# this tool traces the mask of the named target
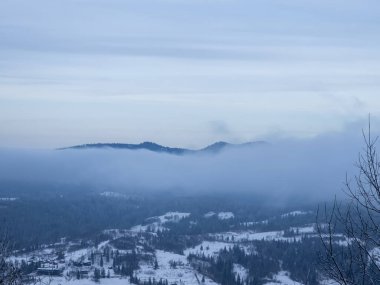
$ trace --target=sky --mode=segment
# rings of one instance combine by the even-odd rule
[[[341,131],[354,122],[363,120],[370,112],[374,118],[380,116],[380,4],[379,0],[309,0],[33,0],[0,0],[0,147],[35,148],[52,148],[94,142],[118,142],[135,143],[151,141],[171,146],[198,148],[216,141],[244,142],[272,137],[293,138],[308,138]]]

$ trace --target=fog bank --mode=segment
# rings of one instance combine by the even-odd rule
[[[59,183],[78,185],[85,185],[95,191],[145,192],[158,191],[172,191],[178,193],[233,193],[241,192],[262,195],[271,194],[279,198],[294,196],[305,197],[312,199],[330,199],[341,192],[346,173],[352,176],[355,172],[354,164],[363,145],[361,129],[366,123],[360,122],[348,126],[343,132],[327,134],[306,140],[280,139],[272,139],[267,146],[227,150],[217,154],[201,154],[180,156],[143,151],[118,150],[108,149],[86,150],[16,150],[0,149],[0,191],[2,186],[1,181],[14,181],[30,183],[44,182],[53,185]]]

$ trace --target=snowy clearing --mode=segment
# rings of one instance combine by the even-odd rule
[[[130,231],[135,232],[155,232],[164,230],[168,230],[169,229],[163,226],[163,225],[170,222],[175,223],[173,222],[178,222],[181,220],[190,216],[190,213],[174,212],[168,212],[164,214],[164,215],[152,217],[146,219],[147,222],[152,222],[145,225],[137,225],[131,228]]]
[[[242,242],[259,240],[272,241],[285,241],[289,242],[300,241],[302,238],[302,236],[288,237],[284,237],[284,231],[257,232],[251,231],[243,231],[241,232],[230,232],[213,234],[210,236],[212,236],[216,239],[221,241],[234,242]]]
[[[281,271],[275,275],[273,279],[274,280],[265,284],[266,285],[304,285],[301,283],[297,282],[293,280],[289,277],[289,272],[283,271]]]
[[[233,271],[236,277],[239,276],[240,278],[240,280],[245,280],[248,276],[248,270],[246,268],[239,264],[234,263],[233,266]]]
[[[220,212],[219,214],[218,212],[218,217],[220,220],[224,220],[231,219],[235,217],[233,213],[231,212]]]
[[[149,264],[145,264],[141,265],[139,270],[137,270],[136,275],[140,280],[147,281],[151,278],[152,279],[159,280],[160,278],[169,280],[169,284],[178,282],[185,285],[199,284],[199,280],[201,280],[203,276],[195,271],[189,264],[185,255],[181,255],[173,253],[160,250],[157,250],[155,254],[157,259],[158,267],[157,269],[154,269],[153,265]],[[206,277],[205,277],[205,284],[210,285],[214,285],[218,284]],[[172,265],[175,263],[175,266]]]
[[[230,243],[213,241],[204,241],[199,245],[198,245],[193,248],[189,248],[184,251],[184,253],[187,257],[190,254],[200,255],[211,256],[216,256],[218,255],[220,250],[233,248],[234,244]]]

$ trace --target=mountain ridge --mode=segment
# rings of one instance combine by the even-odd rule
[[[91,149],[107,149],[136,150],[146,150],[158,153],[165,153],[177,155],[182,155],[200,153],[218,153],[224,150],[229,149],[246,148],[267,145],[268,143],[264,141],[255,141],[238,144],[234,144],[223,141],[219,141],[200,149],[191,149],[174,147],[170,147],[161,145],[153,142],[146,141],[138,144],[116,143],[97,143],[77,145],[61,148],[57,150],[68,150],[72,149],[76,150]]]

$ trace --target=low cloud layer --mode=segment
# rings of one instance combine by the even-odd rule
[[[307,140],[273,140],[266,146],[229,150],[216,154],[210,154],[177,156],[146,151],[109,150],[66,150],[62,151],[50,150],[43,151],[13,150],[0,150],[0,180],[21,182],[84,185],[96,191],[126,191],[130,192],[171,191],[181,194],[212,193],[232,193],[245,192],[262,195],[271,194],[279,198],[295,196],[319,199],[330,199],[341,192],[346,173],[352,176],[355,172],[354,164],[363,145],[361,133],[362,122],[347,127],[345,131],[320,136]]]

